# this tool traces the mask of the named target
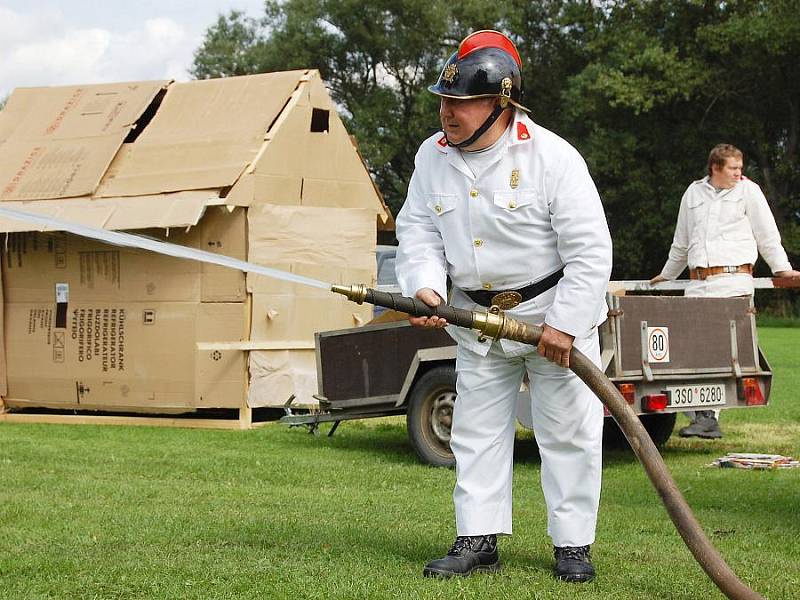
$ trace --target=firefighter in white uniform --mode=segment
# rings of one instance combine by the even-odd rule
[[[599,195],[580,154],[562,138],[532,122],[522,104],[521,62],[512,41],[496,31],[479,31],[467,37],[446,63],[438,80],[429,90],[441,97],[440,117],[443,131],[424,141],[418,151],[406,201],[397,219],[397,274],[402,292],[435,306],[446,297],[446,277],[453,283],[451,302],[456,307],[484,310],[496,303],[512,317],[545,326],[538,349],[508,340],[488,341],[468,330],[447,328],[457,342],[457,394],[451,436],[457,479],[454,492],[457,538],[447,555],[426,565],[424,575],[446,577],[499,568],[496,534],[512,534],[511,492],[516,398],[526,370],[529,375],[534,429],[542,460],[541,479],[548,512],[548,532],[554,544],[556,576],[567,581],[590,581],[595,575],[589,548],[594,540],[601,483],[602,404],[567,367],[572,344],[599,364],[598,326],[606,317],[605,293],[611,269],[611,241]],[[438,327],[447,325],[441,318],[410,318],[415,326]]]
[[[688,265],[691,282],[684,292],[687,297],[718,297],[753,296],[754,290],[752,275],[753,267],[760,253],[776,277],[800,277],[800,272],[793,270],[781,242],[780,235],[766,199],[758,184],[742,176],[743,152],[729,144],[719,144],[711,150],[708,161],[708,176],[690,184],[682,197],[673,241],[668,258],[660,274],[650,280],[651,284],[676,279]],[[684,437],[720,438],[722,434],[714,411],[695,411],[691,424],[678,432]]]

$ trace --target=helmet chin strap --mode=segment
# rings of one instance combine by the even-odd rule
[[[492,112],[483,123],[468,139],[458,143],[451,143],[445,132],[445,138],[449,146],[461,149],[462,148],[469,146],[478,140],[496,121],[500,117],[501,113],[512,105],[508,104],[504,106],[500,103],[498,103]]]

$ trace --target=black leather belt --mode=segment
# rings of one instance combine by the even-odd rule
[[[469,298],[479,305],[487,307],[491,306],[495,304],[504,309],[512,308],[516,305],[531,299],[547,291],[556,285],[563,276],[564,272],[563,267],[557,271],[540,280],[522,288],[515,290],[502,290],[498,291],[490,290],[462,290]],[[508,305],[507,299],[511,299],[510,306],[503,306],[504,301]]]

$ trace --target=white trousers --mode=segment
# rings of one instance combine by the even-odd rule
[[[744,273],[738,273],[736,274],[722,274],[711,276],[704,280],[692,280],[685,290],[684,295],[687,297],[730,297],[747,295],[752,296],[754,293],[754,282],[751,275]]]
[[[576,375],[538,355],[534,346],[529,354],[508,358],[497,343],[493,343],[488,355],[484,357],[458,346],[456,363],[458,397],[455,404],[450,445],[456,459],[456,484],[453,495],[458,535],[512,534],[512,478],[517,396],[526,369],[530,380],[533,426],[541,458],[541,483],[547,507],[548,532],[555,546],[583,546],[594,542],[601,485],[603,410],[601,402]],[[596,329],[590,337],[575,340],[575,346],[599,366],[601,360]]]

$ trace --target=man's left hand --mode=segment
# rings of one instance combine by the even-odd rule
[[[545,324],[543,330],[538,346],[538,353],[546,358],[550,361],[556,363],[565,368],[569,368],[569,356],[575,337]]]
[[[654,285],[661,282],[667,281],[667,279],[661,275],[660,274],[656,276],[649,280],[649,285]]]
[[[785,270],[787,271],[782,271],[774,273],[774,277],[796,278],[800,278],[800,271],[794,270]]]

